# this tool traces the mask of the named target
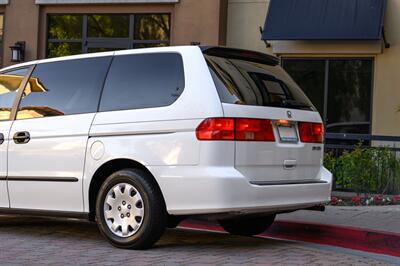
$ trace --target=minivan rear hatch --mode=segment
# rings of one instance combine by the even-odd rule
[[[228,118],[234,118],[237,124],[236,128],[248,128],[247,135],[250,139],[243,141],[243,139],[235,141],[235,168],[243,174],[251,183],[261,185],[308,183],[318,182],[318,174],[321,167],[323,151],[322,143],[323,129],[320,116],[313,105],[298,86],[280,66],[276,58],[265,54],[237,49],[215,47],[202,50],[220,97],[224,114]],[[257,126],[266,123],[270,123],[275,139],[267,141],[259,141],[259,139],[252,139],[253,130],[257,130]]]

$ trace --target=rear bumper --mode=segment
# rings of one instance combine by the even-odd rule
[[[330,201],[332,178],[332,174],[322,166],[318,175],[318,183],[287,184],[259,185],[250,184],[247,179],[240,174],[236,169],[229,167],[220,167],[204,168],[192,166],[193,167],[159,168],[151,168],[151,170],[156,177],[165,198],[168,213],[174,215],[192,215],[201,214],[234,213],[242,214],[249,213],[273,213],[301,209],[325,203]]]

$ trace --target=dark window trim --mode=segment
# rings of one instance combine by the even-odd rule
[[[88,52],[88,48],[92,48],[91,44],[96,46],[93,48],[98,48],[102,47],[106,48],[115,44],[119,47],[116,48],[127,49],[134,49],[134,44],[162,44],[171,45],[171,28],[169,33],[168,40],[140,40],[134,39],[135,23],[135,17],[138,15],[168,15],[168,22],[171,27],[172,15],[171,13],[161,12],[159,13],[155,12],[151,13],[145,12],[147,13],[46,13],[46,37],[45,54],[48,59],[48,49],[49,43],[81,43],[82,45],[81,50],[83,54]],[[88,37],[88,15],[123,15],[129,17],[129,36],[125,38],[111,38],[113,37],[106,38],[104,37],[100,38]],[[62,16],[64,15],[71,15],[82,16],[82,39],[65,40],[63,39],[49,39],[49,20],[50,16]],[[105,45],[101,46],[100,42],[103,42]]]
[[[104,90],[107,79],[112,65],[115,57],[115,56],[116,55],[112,56],[111,60],[105,75],[104,78],[100,92],[98,101],[97,106],[96,113],[98,113],[100,109],[101,102],[103,95]]]
[[[373,103],[374,102],[373,95],[374,90],[375,66],[375,57],[371,56],[367,56],[363,57],[362,56],[350,57],[338,56],[340,57],[328,57],[324,56],[320,57],[300,57],[280,56],[280,65],[284,68],[284,60],[295,60],[302,61],[300,60],[317,61],[325,61],[325,65],[324,98],[324,113],[321,115],[323,119],[324,125],[326,125],[327,117],[327,110],[328,96],[329,88],[328,84],[329,78],[329,62],[337,60],[367,60],[371,61],[372,65],[371,76],[371,99],[370,103],[369,126],[369,134],[371,134],[372,130]]]

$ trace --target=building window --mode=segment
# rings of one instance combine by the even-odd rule
[[[297,82],[319,111],[324,120],[326,127],[326,131],[330,133],[349,133],[370,134],[371,130],[372,83],[373,79],[373,58],[344,59],[303,59],[283,58],[282,63],[284,68],[293,78]]]
[[[48,38],[47,47],[47,57],[54,57],[86,53],[149,47],[166,46],[170,45],[170,14],[120,14],[70,14],[66,15],[50,14],[48,17],[48,27],[47,34]]]

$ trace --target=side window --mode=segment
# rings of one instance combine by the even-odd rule
[[[10,118],[12,107],[18,91],[20,85],[28,71],[28,68],[24,68],[16,70],[0,74],[0,121],[10,120]]]
[[[105,85],[100,106],[100,111],[107,111],[122,110],[144,108],[159,107],[171,105],[182,94],[184,87],[184,74],[182,58],[178,53],[155,53],[153,54],[145,54],[121,56],[115,57],[111,66]]]
[[[102,88],[109,65],[111,61],[111,57],[103,57],[101,58],[96,58],[69,60],[49,63],[45,63],[37,65],[31,76],[23,94],[17,114],[17,119],[39,118],[43,117],[67,115],[96,112]]]

